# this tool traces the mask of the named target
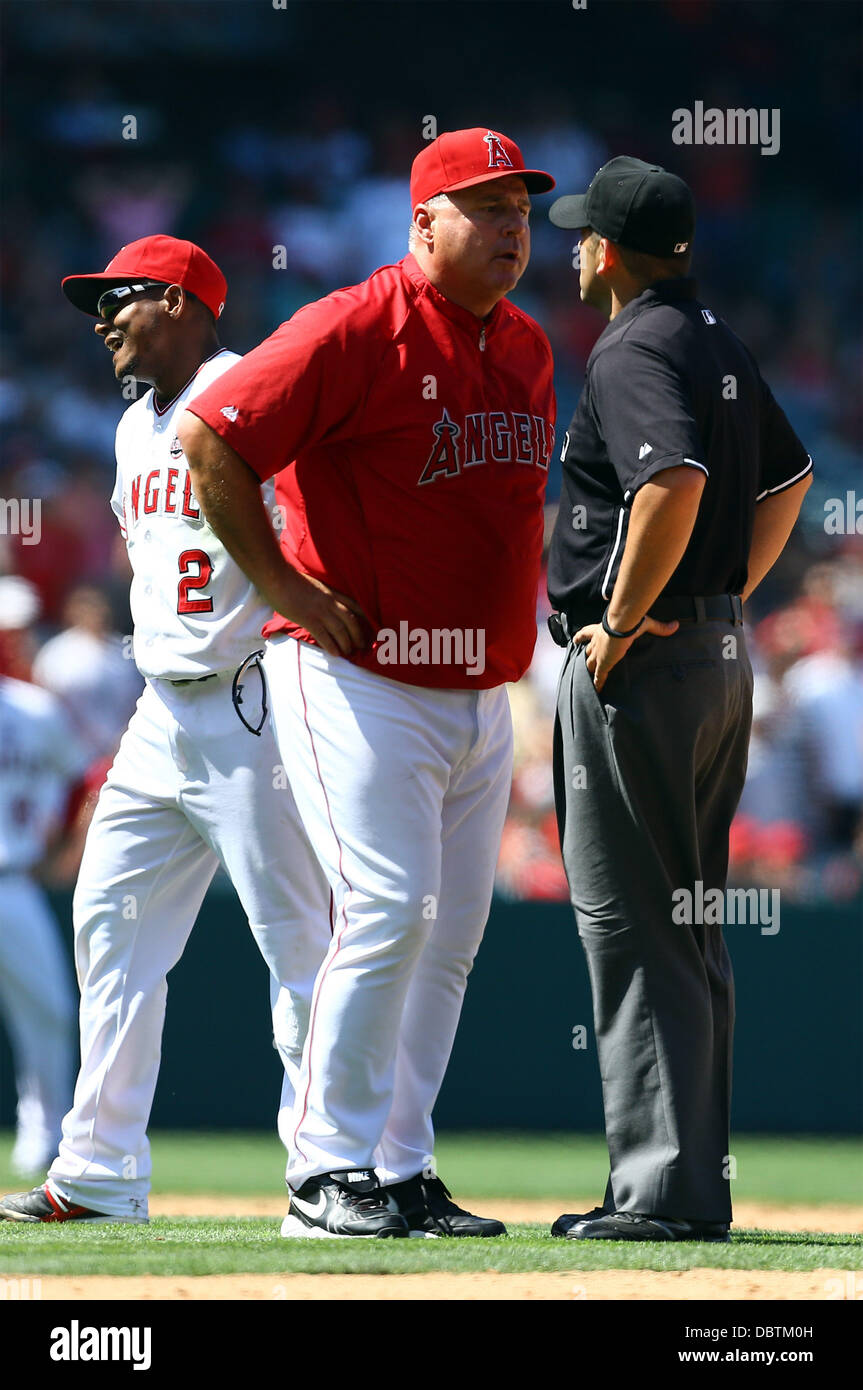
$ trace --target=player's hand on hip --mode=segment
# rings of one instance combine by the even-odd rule
[[[361,607],[351,598],[332,589],[324,583],[310,576],[294,571],[289,582],[289,591],[284,605],[277,610],[308,632],[317,644],[330,655],[347,657],[355,650],[368,646],[371,625]]]
[[[590,624],[578,629],[572,640],[575,645],[586,645],[586,664],[597,691],[601,691],[611,671],[633,644],[646,634],[664,637],[672,636],[679,626],[678,621],[662,622],[647,615],[637,633],[628,638],[613,638],[606,633],[601,624]]]

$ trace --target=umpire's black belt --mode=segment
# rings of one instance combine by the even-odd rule
[[[696,596],[666,596],[658,598],[650,607],[649,616],[661,621],[674,621],[699,623],[711,621],[726,621],[735,625],[743,625],[742,600],[739,594],[724,594],[704,597]],[[548,619],[549,632],[558,646],[566,647],[576,632],[583,626],[601,621],[601,613],[575,615],[571,612],[551,613]]]

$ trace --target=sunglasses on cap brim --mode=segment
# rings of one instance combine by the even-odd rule
[[[112,288],[103,293],[97,301],[96,310],[98,316],[104,320],[110,320],[117,311],[136,294],[151,290],[165,290],[169,286],[163,282],[140,282]]]

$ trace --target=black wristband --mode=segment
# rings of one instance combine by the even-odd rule
[[[607,608],[602,616],[601,625],[604,631],[613,638],[620,639],[625,639],[635,635],[644,623],[644,617],[632,628],[627,631],[619,631],[612,628],[607,621]]]

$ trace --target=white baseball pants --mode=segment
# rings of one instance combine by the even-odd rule
[[[18,1101],[16,1141],[11,1158],[14,1169],[27,1173],[43,1170],[55,1151],[64,1114],[72,1092],[75,1002],[71,974],[60,940],[59,929],[42,890],[26,874],[9,872],[0,875],[0,1005],[13,1053]]]
[[[433,1156],[432,1112],[451,1052],[467,980],[487,919],[511,779],[512,731],[506,690],[430,690],[395,682],[286,636],[269,643],[266,660],[276,736],[284,757],[291,750],[289,771],[297,805],[334,896],[334,935],[317,978],[297,1094],[289,1184],[297,1189],[308,1177],[330,1171],[374,1166],[382,1183],[397,1182],[423,1171]]]
[[[270,973],[274,1038],[285,1067],[278,1131],[286,1139],[315,975],[330,941],[330,892],[301,827],[269,724],[258,739],[242,727],[231,703],[231,672],[207,681],[176,688],[166,681],[148,681],[110,772],[89,831],[73,904],[76,962],[80,988],[81,1069],[50,1180],[64,1198],[109,1214],[146,1214],[151,1166],[146,1130],[158,1074],[167,991],[166,976],[181,955],[219,861],[231,878]],[[227,1017],[222,1025],[241,1029],[242,1019]]]

